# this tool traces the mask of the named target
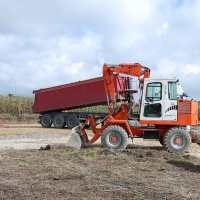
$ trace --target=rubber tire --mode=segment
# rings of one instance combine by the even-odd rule
[[[66,124],[69,129],[71,129],[78,125],[78,117],[77,119],[76,115],[69,115],[66,119]]]
[[[57,114],[59,115],[55,115],[53,119],[53,123],[54,127],[59,129],[63,128],[66,124],[64,118],[61,114]]]
[[[40,119],[40,124],[41,124],[43,128],[50,128],[52,125],[51,119],[50,115],[43,115]]]
[[[122,150],[126,148],[127,147],[128,139],[128,135],[126,131],[121,127],[116,125],[110,125],[112,126],[108,126],[103,132],[101,138],[101,142],[103,146],[103,147],[115,149],[122,149]],[[115,134],[119,139],[119,140],[116,144],[112,142],[110,136],[111,138],[112,134]]]
[[[165,133],[164,138],[163,137],[164,146],[168,152],[173,153],[177,153],[175,154],[182,153],[183,153],[187,151],[190,146],[191,142],[191,138],[189,134],[185,129],[179,128],[173,128],[171,129]],[[174,140],[176,136],[182,138],[183,142],[181,145],[175,144]]]

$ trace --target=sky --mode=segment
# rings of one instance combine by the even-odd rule
[[[115,64],[124,63],[139,63],[151,69],[151,77],[177,77],[185,92],[196,100],[200,100],[200,4],[199,0],[103,0],[0,0],[0,95],[12,94],[32,97],[34,90],[102,76],[102,69],[103,63]]]

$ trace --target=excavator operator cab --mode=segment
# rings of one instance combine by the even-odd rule
[[[178,97],[177,92],[177,79],[175,78],[146,78],[144,81],[143,91],[142,94],[142,98],[140,114],[140,119],[143,120],[152,120],[156,121],[167,120],[172,120],[176,121],[177,119],[177,107],[178,103],[177,101]]]

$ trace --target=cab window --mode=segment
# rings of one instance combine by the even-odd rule
[[[152,83],[148,83],[147,85],[146,100],[145,98],[146,102],[156,101],[160,101],[162,98],[162,83],[158,82],[154,82]]]
[[[168,98],[171,100],[176,100],[177,98],[177,82],[168,82]]]

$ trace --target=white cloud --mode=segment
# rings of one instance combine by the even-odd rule
[[[82,71],[84,64],[83,62],[76,62],[78,63],[74,63],[67,67],[65,71],[66,72],[71,75],[79,75]]]
[[[160,28],[156,29],[158,36],[161,36],[166,33],[169,28],[168,22],[164,22]]]
[[[174,77],[177,73],[177,71],[180,67],[177,63],[171,60],[165,59],[161,59],[157,65],[155,71],[154,69],[153,73],[155,77],[161,77],[159,76],[166,77],[171,77],[169,76]]]
[[[198,75],[196,74],[200,74],[200,65],[194,64],[187,64],[184,68],[184,69],[183,73],[187,75],[188,73],[188,75],[191,74],[192,75],[193,74]]]
[[[150,68],[153,76],[174,76],[184,80],[183,84],[187,83],[187,76],[192,77],[195,83],[189,93],[196,93],[199,89],[198,79],[200,62],[199,56],[200,52],[199,46],[200,40],[199,36],[200,28],[200,12],[199,14],[200,1],[194,0],[193,1],[187,0],[183,1],[177,0],[170,1],[156,0],[123,0],[109,0],[111,1],[101,0],[92,1],[90,0],[66,0],[53,1],[45,0],[41,1],[37,0],[31,1],[24,0],[14,1],[8,0],[0,2],[0,85],[5,85],[1,88],[0,93],[5,94],[10,93],[11,81],[16,80],[18,94],[27,95],[31,95],[32,90],[55,85],[96,77],[102,75],[102,66],[104,62],[112,64],[126,62],[138,62]],[[189,87],[190,83],[184,86]],[[200,100],[200,93],[198,97]]]

